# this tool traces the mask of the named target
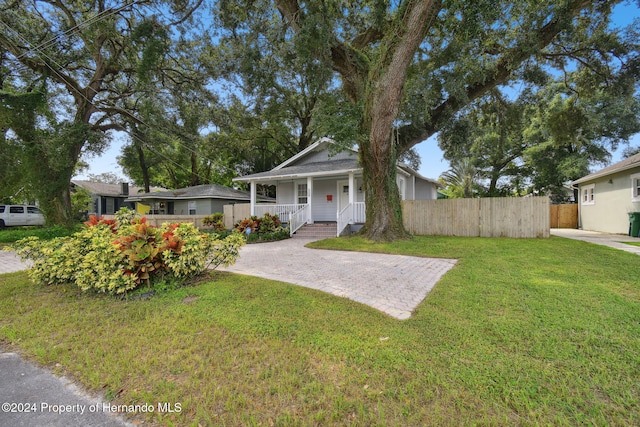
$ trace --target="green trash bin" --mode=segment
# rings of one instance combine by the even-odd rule
[[[629,236],[636,237],[640,237],[640,212],[630,212],[629,215],[630,224],[629,227]]]

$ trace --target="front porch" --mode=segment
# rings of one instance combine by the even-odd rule
[[[261,204],[252,204],[251,209],[251,215],[262,216],[267,213],[278,216],[283,223],[288,223],[290,228],[290,234],[292,235],[305,225],[315,223],[313,214],[312,205],[308,203],[302,204]],[[346,204],[336,215],[335,223],[336,225],[336,236],[342,235],[349,225],[364,223],[366,219],[365,212],[365,202],[354,202]]]
[[[349,171],[342,173],[331,172],[314,176],[292,176],[284,179],[280,176],[274,177],[263,177],[256,179],[247,179],[250,186],[250,215],[262,216],[266,213],[278,216],[282,222],[288,223],[292,235],[306,224],[313,224],[317,222],[334,222],[337,226],[336,236],[341,235],[350,224],[365,223],[365,195],[362,189],[362,177],[359,172]],[[276,204],[257,203],[257,188],[259,184],[265,184],[276,185]]]

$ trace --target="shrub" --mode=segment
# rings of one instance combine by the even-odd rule
[[[248,227],[252,231],[250,232],[254,232],[259,229],[258,228],[257,216],[252,216],[249,218],[247,218],[240,221],[234,225],[234,229],[238,232],[241,233],[245,233]]]
[[[282,240],[290,237],[289,228],[278,227],[274,231],[263,233],[252,233],[246,236],[247,242],[249,243],[264,242]]]
[[[249,218],[239,221],[235,226],[235,231],[244,234],[248,243],[281,240],[290,237],[288,228],[282,228],[278,215],[272,215],[267,213],[262,217],[252,216]],[[248,234],[244,232],[250,227],[252,232]]]
[[[32,237],[18,241],[13,247],[21,258],[33,260],[33,266],[29,271],[30,277],[36,282],[42,284],[55,284],[74,283],[82,289],[119,294],[132,290],[143,284],[151,285],[174,278],[184,279],[203,273],[207,268],[233,264],[239,255],[239,249],[245,242],[241,235],[235,234],[220,240],[216,234],[203,234],[190,223],[173,224],[165,223],[159,228],[148,225],[145,218],[136,219],[120,224],[114,220],[105,220],[94,217],[87,222],[87,226],[72,236],[45,241]]]
[[[204,217],[202,221],[203,221],[203,225],[212,227],[216,231],[225,231],[225,228],[223,220],[225,215],[222,213],[214,213]]]
[[[35,227],[31,226],[25,227],[13,227],[4,229],[0,233],[0,243],[11,243],[32,236],[34,236],[44,240],[49,240],[58,237],[62,237],[71,235],[75,232],[79,231],[81,228],[80,223],[71,227],[66,227],[57,225],[49,227]]]

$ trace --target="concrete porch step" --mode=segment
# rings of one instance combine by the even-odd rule
[[[337,223],[315,223],[313,224],[307,224],[297,231],[294,235],[294,237],[335,237],[337,233]]]

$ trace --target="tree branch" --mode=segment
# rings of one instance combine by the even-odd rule
[[[565,11],[545,25],[532,32],[531,36],[526,38],[517,46],[505,52],[495,64],[493,72],[485,81],[468,84],[463,98],[452,95],[431,111],[431,121],[422,127],[408,126],[402,127],[399,131],[399,153],[402,153],[433,135],[440,129],[442,123],[470,102],[482,96],[495,87],[508,81],[512,73],[524,61],[550,44],[555,37],[564,30],[567,21],[573,18],[583,9],[593,3],[587,0],[574,0],[565,10]]]

